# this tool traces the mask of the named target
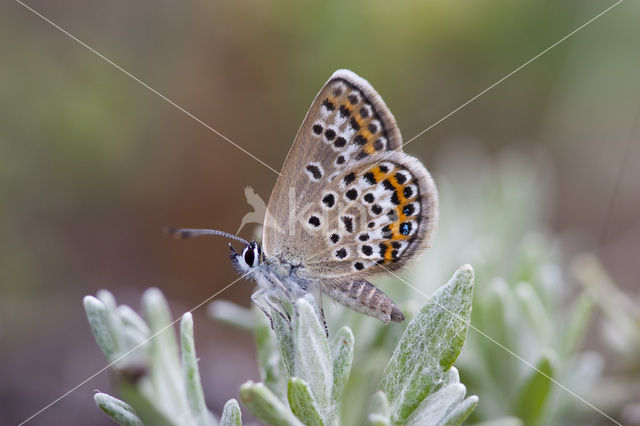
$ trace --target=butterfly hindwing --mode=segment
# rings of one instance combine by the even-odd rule
[[[320,205],[327,205],[324,201],[328,196],[335,194],[337,200],[332,207],[318,216],[324,227],[318,230],[316,238],[323,238],[322,244],[314,244],[315,255],[307,260],[307,268],[319,275],[336,278],[357,275],[363,276],[385,271],[398,269],[417,253],[428,246],[437,218],[437,195],[434,183],[425,168],[415,159],[401,152],[388,152],[380,162],[366,162],[337,177],[320,196]],[[314,233],[313,229],[309,226],[309,232]]]

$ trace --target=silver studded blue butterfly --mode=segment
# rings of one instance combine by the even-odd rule
[[[315,297],[321,310],[323,294],[356,311],[377,318],[386,324],[391,320],[401,322],[405,317],[395,303],[383,292],[367,280],[370,276],[401,267],[429,246],[438,216],[438,201],[436,187],[430,175],[420,161],[402,152],[402,139],[394,118],[381,98],[368,82],[349,70],[338,70],[330,78],[314,100],[288,154],[269,201],[263,229],[262,245],[219,231],[184,229],[173,231],[177,236],[185,237],[212,233],[240,240],[246,245],[240,254],[231,247],[231,261],[239,273],[248,275],[257,282],[258,288],[251,298],[269,317],[269,307],[283,316],[287,314],[281,303],[310,293]]]

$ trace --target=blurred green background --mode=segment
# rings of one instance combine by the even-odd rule
[[[248,211],[243,189],[250,184],[266,201],[277,176],[19,4],[11,1],[0,6],[0,383],[0,424],[18,423],[105,365],[84,318],[81,297],[107,287],[124,303],[137,306],[141,290],[154,284],[166,293],[177,316],[235,280],[224,240],[177,242],[161,234],[164,226],[203,226],[235,231]],[[334,70],[347,67],[371,82],[393,112],[406,141],[609,6],[612,2],[503,1],[317,2],[103,2],[92,1],[32,2],[27,4],[278,170],[312,99]],[[524,239],[534,227],[562,246],[555,262],[565,267],[575,253],[593,252],[625,295],[637,301],[640,271],[640,145],[640,52],[640,4],[625,2],[408,145],[406,151],[422,159],[438,183],[459,180],[459,185],[440,185],[441,200],[460,200],[440,218],[445,235],[454,235],[445,251],[459,254],[442,276],[449,277],[461,261],[475,262],[480,256],[466,245],[482,222],[464,212],[466,199],[458,191],[492,170],[504,155],[517,158],[515,172],[484,180],[488,191],[507,183],[521,170],[533,170],[535,178],[507,193],[503,212],[508,217],[511,199],[523,226],[510,227],[517,235],[498,236],[508,254],[509,242]],[[257,376],[251,337],[207,320],[203,309],[195,312],[196,336],[208,406],[217,412],[243,381]],[[32,424],[109,424],[90,400],[94,389],[109,390],[109,378],[105,372],[41,414]],[[608,406],[618,419],[640,422],[639,407],[627,403],[640,400],[638,361],[630,370],[601,334],[597,312],[583,345],[601,355],[605,370],[626,372],[636,393]],[[480,385],[468,384],[481,397],[476,421],[507,414]],[[224,297],[248,306],[252,287],[243,281],[225,291]],[[606,425],[606,419],[587,409],[580,421]],[[444,250],[437,242],[425,257],[442,258]],[[492,198],[479,198],[475,213],[491,207]],[[490,219],[500,230],[502,210]],[[479,275],[476,292],[490,284]],[[574,293],[568,292],[563,303],[572,304]],[[418,306],[425,299],[414,293]]]

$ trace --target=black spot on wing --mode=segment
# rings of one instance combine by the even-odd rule
[[[350,185],[355,179],[355,173],[352,172],[352,173],[347,174],[343,179],[344,184],[346,185]]]
[[[408,186],[404,188],[404,196],[405,198],[409,198],[412,197],[413,193],[413,189],[409,186]]]
[[[403,214],[406,216],[410,216],[414,214],[415,210],[414,206],[411,204],[409,204],[403,207]]]
[[[328,98],[323,101],[323,105],[327,110],[332,111],[335,109],[335,106]]]
[[[368,153],[364,151],[360,151],[355,157],[355,160],[360,160],[368,156],[369,155]]]
[[[339,136],[334,142],[334,146],[338,148],[341,148],[345,146],[347,142],[345,138],[341,136]]]
[[[345,229],[348,233],[352,233],[353,231],[353,218],[349,216],[342,216],[342,221],[345,227]]]
[[[320,223],[320,219],[316,216],[313,215],[309,218],[308,223],[315,227],[319,227],[321,222]]]
[[[368,172],[364,174],[363,177],[367,182],[367,183],[371,185],[375,185],[377,182],[373,173],[372,172]]]
[[[331,129],[327,129],[325,132],[325,136],[328,141],[332,141],[335,138],[336,134],[335,130]]]
[[[359,134],[357,135],[356,135],[353,141],[354,144],[361,146],[365,145],[367,142],[367,140],[363,135]]]
[[[306,166],[306,168],[311,174],[315,180],[319,180],[322,176],[322,174],[318,166],[311,164],[310,164]]]
[[[327,207],[332,208],[335,203],[335,198],[333,194],[329,193],[330,194],[326,194],[323,198],[322,201]]]
[[[407,179],[404,173],[399,173],[399,172],[394,175],[396,180],[400,185],[404,184],[407,180]]]

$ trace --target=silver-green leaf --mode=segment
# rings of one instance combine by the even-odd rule
[[[94,396],[95,403],[108,415],[116,422],[124,426],[143,426],[143,422],[137,415],[131,406],[120,400],[104,393],[96,393]]]
[[[302,424],[294,415],[264,384],[249,381],[240,386],[240,395],[243,403],[253,414],[257,418],[266,423],[271,425],[294,426],[302,426]]]
[[[219,424],[221,426],[242,426],[242,417],[240,408],[238,402],[234,399],[230,399],[224,406],[223,410]]]
[[[368,422],[369,426],[390,426],[391,423],[390,418],[389,403],[385,393],[382,391],[377,391],[373,396],[371,400],[370,408],[370,412],[368,416]]]
[[[333,365],[330,354],[329,346],[324,329],[319,320],[315,310],[311,303],[303,298],[296,300],[296,315],[294,321],[294,375],[302,379],[309,384],[314,397],[320,409],[322,417],[326,419],[330,414],[333,403],[332,393],[333,389]]]
[[[401,423],[407,420],[411,414],[426,397],[439,386],[443,379],[444,373],[451,367],[458,356],[464,343],[470,318],[473,289],[473,270],[469,264],[458,269],[450,281],[433,295],[407,327],[386,368],[382,381],[382,387],[390,401],[393,422]]]
[[[296,416],[299,419],[307,426],[322,426],[325,424],[319,412],[319,408],[308,384],[303,380],[293,376],[289,381],[288,386],[288,399],[291,410]]]
[[[333,337],[331,343],[331,352],[333,363],[333,397],[334,403],[338,403],[343,393],[345,385],[349,377],[354,354],[354,335],[350,328],[345,326],[340,329]]]
[[[197,358],[195,350],[193,332],[193,320],[191,312],[186,312],[181,319],[180,328],[181,352],[182,372],[186,390],[186,394],[190,409],[197,426],[206,426],[211,425],[210,415],[206,406],[203,392],[201,384]]]

